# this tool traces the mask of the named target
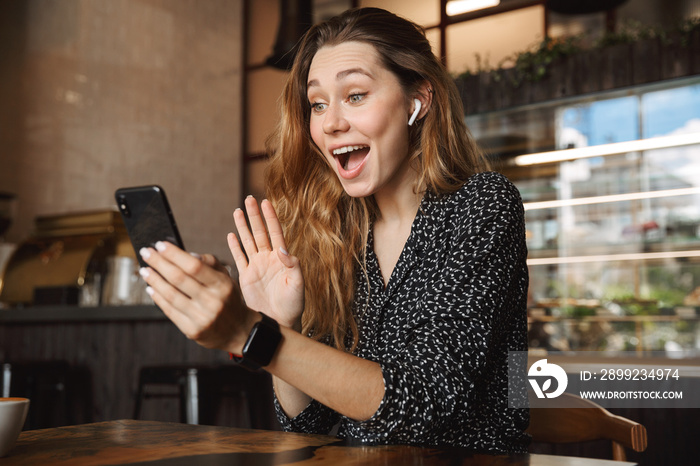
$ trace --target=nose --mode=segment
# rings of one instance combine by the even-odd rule
[[[326,134],[334,134],[332,133],[347,131],[349,128],[349,124],[345,117],[343,110],[340,105],[329,105],[324,114],[323,129]]]

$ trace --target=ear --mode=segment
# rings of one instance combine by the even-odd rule
[[[412,97],[420,102],[420,109],[416,116],[416,120],[419,120],[425,117],[429,110],[432,104],[433,92],[432,86],[426,81],[420,86],[416,92]],[[417,106],[414,105],[414,111]]]

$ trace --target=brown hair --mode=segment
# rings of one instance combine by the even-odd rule
[[[328,21],[312,27],[302,39],[282,97],[281,119],[275,132],[267,142],[271,157],[266,176],[267,194],[275,207],[283,227],[290,252],[300,258],[305,282],[305,307],[302,321],[305,332],[338,348],[354,348],[359,340],[352,307],[356,266],[364,267],[365,248],[370,225],[379,213],[373,198],[352,198],[346,194],[334,172],[313,142],[310,133],[310,106],[307,99],[307,81],[311,62],[319,49],[350,41],[366,43],[374,47],[385,67],[396,75],[407,97],[426,84],[433,94],[432,103],[426,115],[410,131],[411,162],[419,175],[419,188],[439,194],[454,192],[474,173],[488,169],[488,163],[473,141],[463,121],[464,113],[460,96],[453,80],[433,53],[422,27],[379,8],[362,8],[349,10]]]

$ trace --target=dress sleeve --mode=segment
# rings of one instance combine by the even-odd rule
[[[496,409],[507,408],[507,353],[520,329],[514,322],[524,319],[527,276],[524,219],[522,203],[517,189],[501,175],[480,177],[483,182],[476,186],[465,185],[456,195],[454,211],[433,232],[446,238],[445,243],[425,252],[440,255],[439,266],[432,268],[425,278],[416,307],[404,310],[410,313],[412,321],[406,335],[406,344],[395,359],[381,361],[386,394],[373,418],[363,422],[347,421],[350,436],[381,442],[435,443],[449,436],[450,432],[466,426],[454,426],[454,419],[463,419],[472,404],[490,404],[491,398]],[[465,428],[485,429],[489,427],[471,425]]]
[[[274,405],[277,418],[280,425],[284,431],[293,432],[315,434],[329,434],[334,426],[339,420],[340,416],[336,412],[315,400],[312,399],[308,406],[294,418],[290,418],[283,410],[275,393],[274,396]]]

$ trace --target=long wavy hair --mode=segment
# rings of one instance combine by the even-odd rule
[[[418,173],[418,189],[440,195],[456,191],[472,174],[489,169],[487,160],[477,148],[465,124],[462,102],[455,83],[435,55],[421,27],[388,11],[376,8],[360,8],[347,11],[323,23],[313,26],[301,40],[281,101],[281,117],[276,130],[268,140],[268,151],[271,157],[266,174],[267,195],[276,209],[291,253],[299,257],[305,281],[305,308],[302,318],[303,332],[341,349],[354,350],[358,341],[358,330],[352,306],[356,270],[365,270],[365,250],[370,226],[379,213],[373,197],[353,198],[346,194],[337,176],[311,138],[310,129],[310,105],[307,98],[307,81],[311,62],[319,49],[350,41],[366,43],[374,46],[383,65],[397,77],[407,98],[427,84],[432,93],[432,103],[426,115],[412,126],[409,132],[412,165]]]

